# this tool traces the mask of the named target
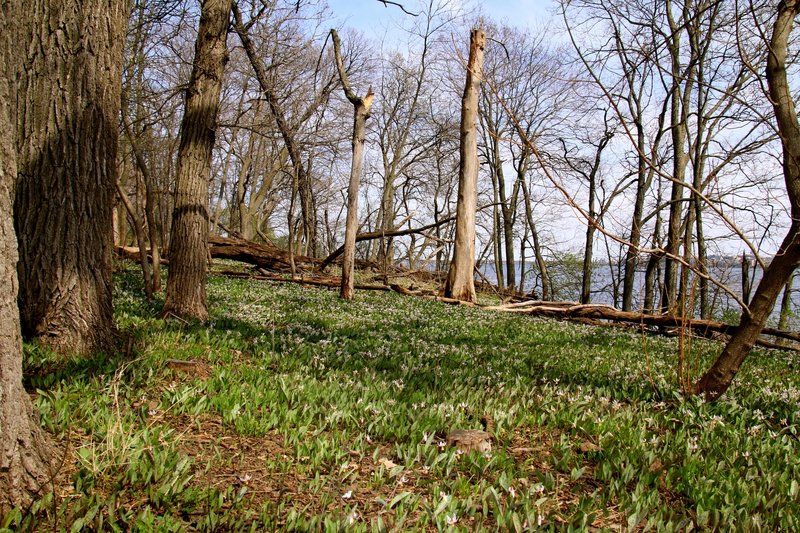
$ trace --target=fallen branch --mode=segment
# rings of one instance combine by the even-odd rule
[[[356,234],[356,242],[378,239],[378,238],[402,236],[421,233],[433,228],[447,223],[455,219],[455,216],[442,220],[442,221],[417,228],[413,228],[401,230],[377,231]],[[337,258],[344,252],[344,246],[342,245],[326,257],[319,265],[318,270],[323,271]]]
[[[657,315],[623,311],[603,304],[578,304],[574,302],[556,302],[533,300],[483,307],[488,310],[564,319],[598,325],[625,324],[665,328],[689,328],[698,336],[714,338],[718,335],[731,336],[736,330],[737,326],[715,321],[696,319],[683,319],[669,315]],[[211,257],[238,260],[268,271],[283,272],[289,271],[288,253],[276,247],[244,240],[212,236],[209,240]],[[291,279],[278,274],[260,274],[230,271],[216,272],[225,276],[282,282],[297,283],[309,286],[338,287],[341,281],[339,277],[322,278],[318,276]],[[756,344],[763,347],[800,351],[800,333],[771,328],[764,328]],[[430,290],[411,290],[396,284],[359,284],[355,288],[361,290],[393,291],[408,296],[413,296],[455,305],[465,305],[465,302],[449,298],[445,298]],[[121,257],[135,261],[139,259],[139,248],[118,246],[115,251]],[[322,263],[319,259],[303,256],[295,256],[296,262],[311,270]],[[764,336],[791,341],[798,344],[786,345],[766,340]],[[359,266],[375,267],[374,263],[362,261]],[[167,259],[161,259],[162,264],[168,264]]]
[[[411,228],[400,230],[381,230],[356,234],[356,242],[371,240],[387,237],[394,237],[415,234],[420,234],[453,221],[457,218],[455,214],[438,221],[427,225],[416,228]],[[324,259],[323,259],[318,268],[319,271],[323,271],[339,256],[343,253],[344,247],[342,245]],[[476,212],[493,206],[498,204],[493,203],[477,207]]]
[[[120,258],[130,260],[135,262],[139,262],[139,247],[119,246],[115,246],[115,253]],[[148,262],[152,263],[152,256],[151,251],[149,248],[146,253]],[[160,264],[165,265],[169,265],[169,261],[165,258],[161,256],[160,260]]]

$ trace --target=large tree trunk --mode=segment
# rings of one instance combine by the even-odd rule
[[[351,88],[345,68],[341,52],[341,44],[336,30],[331,30],[331,36],[334,44],[335,58],[336,64],[346,97],[354,107],[354,120],[353,124],[351,172],[349,181],[346,225],[340,295],[344,300],[352,300],[354,291],[354,272],[356,235],[358,227],[358,194],[364,156],[365,134],[366,121],[369,117],[373,100],[373,94],[371,86],[363,99],[355,94]]]
[[[37,422],[31,403],[22,385],[22,349],[19,312],[17,304],[17,241],[13,226],[12,197],[17,171],[17,165],[11,104],[14,100],[12,86],[15,79],[12,46],[18,46],[14,40],[18,35],[21,2],[15,0],[0,4],[0,26],[4,29],[0,36],[0,516],[4,515],[14,506],[27,506],[48,481],[48,463],[52,452],[44,433]]]
[[[766,269],[749,306],[749,312],[743,312],[739,327],[713,365],[695,385],[696,392],[705,394],[712,399],[717,398],[727,390],[764,326],[774,306],[779,293],[800,263],[800,128],[792,94],[787,80],[786,63],[788,41],[792,31],[794,19],[800,12],[800,2],[783,0],[779,5],[777,17],[774,24],[767,60],[766,75],[770,96],[774,109],[783,151],[783,167],[785,183],[791,206],[792,224],[777,253]]]
[[[115,189],[122,50],[127,16],[127,2],[123,0],[90,1],[80,2],[37,0],[26,5],[25,44],[16,48],[27,52],[18,82],[18,173],[14,216],[20,247],[19,275],[20,285],[19,301],[23,334],[59,352],[87,354],[110,349],[116,336],[113,320],[111,267],[112,239],[112,211]]]
[[[194,65],[186,95],[185,111],[181,126],[181,137],[177,162],[177,188],[169,249],[170,269],[163,315],[174,315],[204,320],[208,317],[206,290],[208,227],[208,188],[212,150],[214,146],[220,95],[227,54],[226,44],[232,0],[203,0],[195,52]]]
[[[468,302],[476,302],[474,282],[475,246],[475,216],[477,204],[477,180],[478,168],[477,145],[477,122],[478,100],[486,36],[483,29],[472,29],[470,39],[470,50],[464,94],[462,98],[459,176],[459,183],[454,253],[443,292],[444,296]]]

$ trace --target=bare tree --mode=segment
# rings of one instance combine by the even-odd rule
[[[300,129],[327,102],[331,92],[336,88],[338,77],[333,71],[321,71],[318,67],[307,69],[304,75],[312,79],[303,90],[301,108],[292,113],[286,105],[292,101],[287,94],[294,87],[279,76],[280,72],[298,56],[308,53],[311,42],[300,42],[279,54],[274,50],[266,58],[270,62],[265,62],[265,53],[261,53],[250,31],[255,27],[266,33],[268,27],[274,32],[287,32],[294,29],[288,16],[277,16],[277,21],[269,19],[270,13],[255,13],[252,20],[245,22],[242,11],[238,5],[234,4],[235,31],[239,37],[262,93],[268,104],[292,165],[293,178],[299,199],[304,240],[309,254],[314,256],[319,250],[317,231],[318,221],[317,202],[310,165],[313,161],[313,156],[304,154]],[[298,73],[292,73],[286,77],[296,77]]]
[[[482,73],[483,57],[486,41],[486,35],[483,29],[472,29],[470,36],[470,48],[465,87],[462,99],[460,160],[455,245],[448,275],[443,291],[445,296],[473,303],[476,299],[474,283],[475,249],[475,215],[477,204],[477,181],[478,169],[476,124],[478,115],[478,100]]]
[[[430,73],[435,57],[435,38],[452,20],[447,1],[428,0],[413,29],[409,30],[409,35],[419,38],[419,48],[406,56],[392,52],[386,60],[378,89],[379,97],[374,121],[381,161],[381,200],[378,211],[376,227],[388,232],[394,230],[397,216],[396,197],[402,176],[414,173],[413,169],[426,155],[434,138],[426,128],[425,108],[430,105],[432,95]],[[392,237],[379,241],[375,258],[387,267],[394,262],[394,249]]]
[[[206,291],[208,224],[208,188],[212,150],[214,145],[219,102],[227,53],[227,38],[232,0],[203,0],[196,46],[194,66],[186,93],[186,103],[181,129],[181,139],[178,154],[177,182],[170,243],[170,267],[165,304],[161,313],[165,316],[174,315],[204,320],[208,317]]]
[[[341,43],[336,31],[332,29],[330,34],[333,41],[336,64],[346,97],[354,107],[354,116],[352,146],[352,159],[347,201],[347,215],[340,296],[347,301],[353,298],[354,283],[353,274],[355,259],[355,244],[358,225],[358,192],[362,171],[364,151],[366,121],[369,117],[374,95],[370,86],[365,97],[361,98],[352,90],[342,58]]]
[[[777,7],[777,14],[773,23],[766,68],[766,79],[783,151],[783,171],[786,190],[791,206],[791,225],[775,256],[765,270],[747,310],[743,312],[738,327],[715,362],[695,384],[695,391],[713,399],[718,397],[727,390],[750,351],[773,309],[780,291],[784,288],[800,262],[800,127],[787,72],[787,57],[788,45],[795,19],[800,13],[800,2],[796,0],[782,0]]]

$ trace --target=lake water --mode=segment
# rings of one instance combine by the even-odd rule
[[[622,286],[621,273],[615,265],[603,264],[596,264],[593,270],[591,288],[591,302],[619,307],[619,302],[614,302],[614,287],[616,282],[618,288],[617,293],[621,299]],[[552,300],[579,301],[582,275],[579,266],[555,264],[549,265],[548,270],[553,288]],[[739,261],[717,261],[712,269],[712,275],[732,290],[737,296],[742,297],[742,271]],[[710,284],[710,302],[713,317],[720,318],[739,314],[740,310],[736,300],[716,285]],[[541,278],[535,263],[526,262],[525,292],[541,296]],[[635,278],[634,301],[634,308],[641,308],[644,292],[644,270],[638,271]],[[494,264],[484,264],[480,270],[489,282],[496,284],[497,280]],[[792,293],[792,310],[795,315],[800,311],[800,287],[795,287]],[[756,287],[762,273],[761,268],[751,269],[750,276],[753,281],[751,293],[755,292]],[[778,298],[771,317],[772,322],[777,323],[782,294]],[[516,265],[516,278],[518,284],[523,265],[518,261]],[[800,323],[796,316],[790,321],[791,329],[796,329]]]

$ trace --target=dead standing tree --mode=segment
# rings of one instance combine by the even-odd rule
[[[357,96],[351,88],[342,57],[340,40],[336,31],[332,29],[330,33],[333,41],[336,64],[346,97],[354,105],[354,119],[352,143],[353,152],[348,190],[347,214],[340,295],[344,300],[352,300],[354,288],[353,274],[354,268],[356,235],[358,227],[358,193],[364,157],[365,131],[366,121],[370,114],[374,95],[370,86],[364,98]]]
[[[446,297],[475,303],[476,297],[474,282],[475,246],[475,218],[477,203],[477,177],[478,173],[477,134],[478,101],[486,37],[485,31],[479,28],[471,30],[470,47],[465,88],[462,99],[459,180],[456,227],[454,252],[443,293]]]

